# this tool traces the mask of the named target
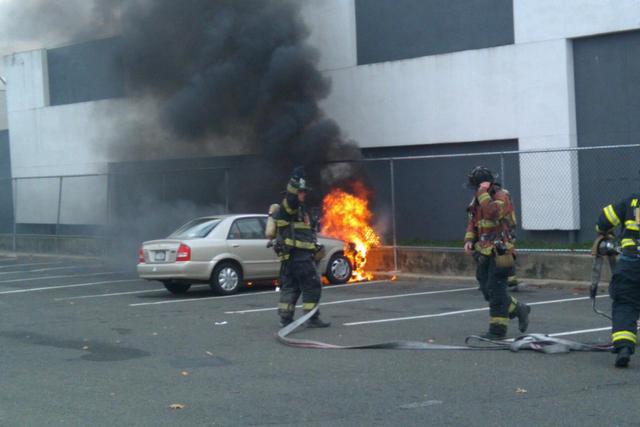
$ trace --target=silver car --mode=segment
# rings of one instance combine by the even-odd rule
[[[181,227],[165,239],[144,242],[140,249],[137,269],[139,277],[143,279],[161,281],[169,292],[178,294],[187,292],[193,283],[209,283],[213,291],[221,295],[229,295],[238,292],[245,282],[277,279],[279,275],[280,263],[273,249],[267,247],[268,239],[264,236],[268,215],[250,214],[203,217],[195,219]],[[345,283],[351,278],[352,266],[343,252],[344,241],[319,236],[318,243],[324,246],[324,254],[318,264],[318,270],[332,283]]]

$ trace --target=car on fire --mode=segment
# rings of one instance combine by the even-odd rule
[[[269,241],[264,235],[268,217],[260,214],[244,214],[203,217],[192,220],[178,229],[165,239],[144,242],[139,250],[137,271],[140,278],[162,282],[167,290],[175,294],[186,293],[194,283],[208,283],[215,293],[221,295],[236,294],[246,282],[273,280],[279,277],[280,263],[273,249],[266,246]],[[343,252],[345,245],[342,241],[318,235],[318,243],[324,247],[322,258],[318,262],[318,270],[333,284],[345,283],[352,277],[352,265]]]

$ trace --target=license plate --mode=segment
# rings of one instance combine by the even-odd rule
[[[159,252],[155,252],[154,260],[157,261],[165,261],[166,259],[166,252],[164,251],[157,251]]]

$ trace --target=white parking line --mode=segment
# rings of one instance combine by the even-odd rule
[[[160,301],[144,303],[139,303],[129,304],[130,307],[157,305],[175,303],[189,302],[204,301],[212,299],[234,298],[239,297],[247,297],[255,295],[270,294],[277,293],[274,289],[273,291],[255,292],[250,293],[225,296],[217,296],[197,298],[174,299],[172,300]],[[376,281],[358,282],[348,284],[327,286],[323,287],[323,291],[339,288],[350,287],[355,287],[365,285],[385,283],[389,283],[389,281],[381,280]]]
[[[105,284],[110,284],[128,282],[134,282],[138,280],[134,280],[128,279],[129,280],[124,280],[106,281],[86,283],[66,285],[54,286],[37,288],[23,289],[7,291],[1,291],[0,295],[13,294],[33,292],[62,289],[68,288],[83,287]]]
[[[159,289],[144,290],[138,291],[120,292],[114,293],[98,294],[86,295],[70,297],[56,298],[53,300],[58,301],[72,300],[81,299],[96,298],[116,296],[137,294],[150,293],[163,292],[167,292],[166,288],[157,288]],[[194,287],[203,286],[209,286],[207,285],[194,285]]]
[[[344,323],[345,326],[356,326],[361,325],[392,322],[410,320],[432,318],[449,316],[474,312],[488,311],[490,307],[485,307],[481,308],[478,308],[440,313],[405,317],[382,319],[368,321],[364,321]],[[535,302],[526,304],[530,305],[539,305],[559,303],[577,301],[591,299],[588,297],[578,297],[576,298],[560,299]],[[596,298],[608,297],[608,295],[600,295]]]
[[[583,334],[595,332],[606,331],[611,330],[611,326],[607,327],[595,328],[589,329],[579,330],[564,332],[549,334],[549,336],[556,337],[562,336],[573,335]]]
[[[412,293],[373,297],[362,298],[343,300],[320,303],[321,306],[360,302],[376,300],[380,300],[400,298],[414,296],[431,295],[436,294],[451,293],[472,290],[477,290],[477,287],[473,287],[445,290],[431,291]],[[232,311],[228,311],[224,314],[240,314],[260,312],[271,311],[277,310],[277,307],[271,307],[267,308],[255,309]],[[303,307],[300,305],[296,307]]]
[[[213,299],[222,299],[233,298],[246,297],[254,295],[269,294],[275,293],[275,291],[265,291],[263,292],[256,292],[248,294],[239,294],[224,296],[218,296],[198,298],[178,299],[169,300],[152,302],[144,303],[138,303],[128,304],[132,307],[165,304],[173,303],[188,302],[201,301]]]
[[[105,297],[126,295],[148,293],[153,293],[155,292],[166,291],[165,287],[160,289],[137,291],[123,292],[102,294],[86,295],[80,296],[59,298],[55,298],[54,301],[61,301],[82,299],[95,298]]]
[[[20,267],[31,267],[38,266],[57,265],[61,263],[59,262],[35,263],[19,263],[15,262],[11,265],[6,265],[0,266],[0,269],[6,269]]]
[[[74,266],[65,266],[63,267],[59,267],[43,268],[32,270],[24,270],[6,271],[0,272],[0,275],[7,275],[25,273],[37,273],[41,272],[58,270],[73,269],[84,268],[86,267]],[[91,268],[96,268],[100,266],[95,265],[93,266],[85,266]]]
[[[112,272],[90,273],[71,275],[65,275],[51,276],[39,277],[16,279],[2,280],[0,283],[10,283],[30,281],[41,280],[45,280],[63,278],[84,277],[88,277],[113,274],[118,274],[127,273],[124,271],[114,271]]]

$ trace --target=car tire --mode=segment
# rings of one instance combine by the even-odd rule
[[[237,264],[229,262],[222,262],[215,267],[211,277],[210,284],[211,289],[218,295],[231,295],[236,293],[241,289],[243,278],[241,269]]]
[[[192,284],[185,283],[181,283],[170,281],[163,281],[163,284],[167,290],[173,294],[183,294],[187,292],[190,288]]]
[[[335,284],[343,284],[348,282],[352,275],[352,267],[350,262],[348,258],[342,253],[338,253],[333,255],[330,259],[327,265],[326,276],[330,283]]]

